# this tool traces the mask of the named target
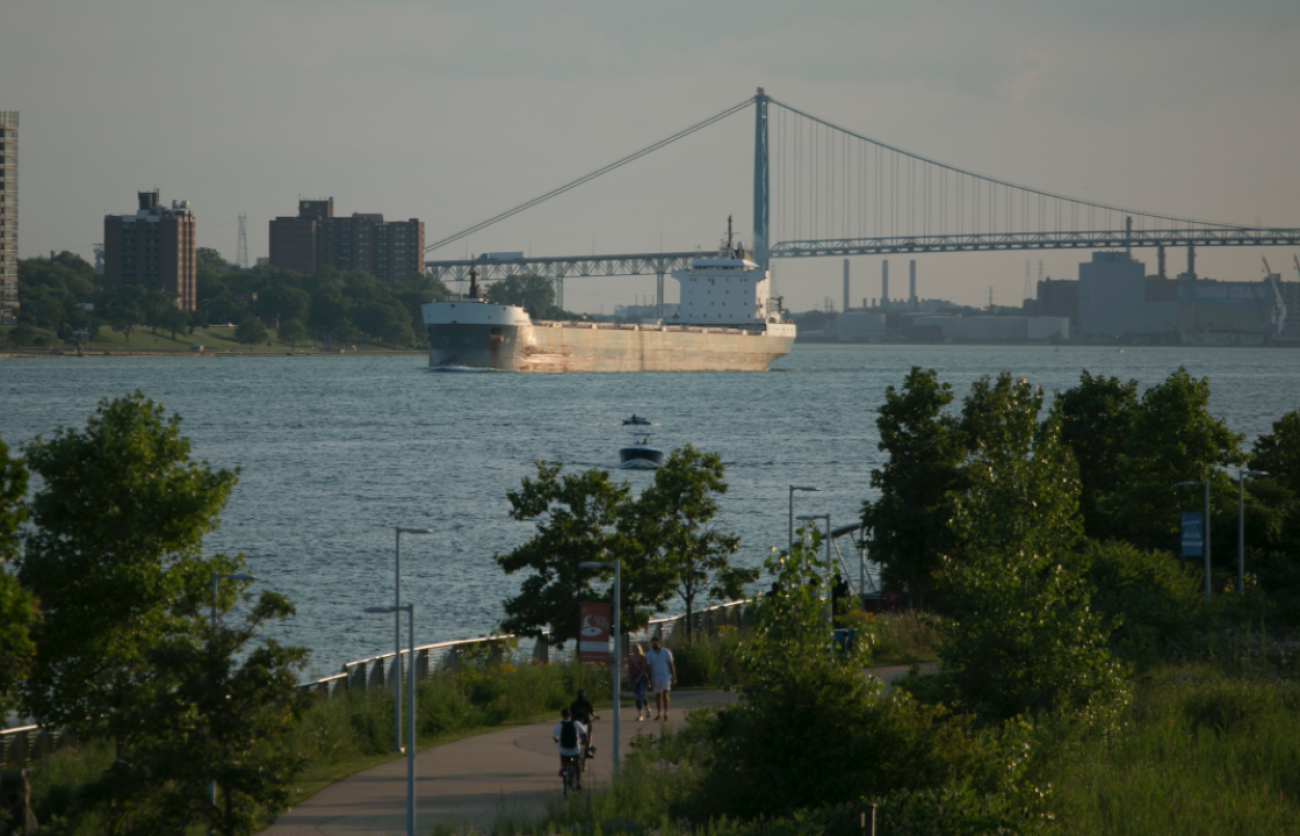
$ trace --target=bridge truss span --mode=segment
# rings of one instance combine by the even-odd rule
[[[1224,227],[1177,229],[1007,232],[807,240],[778,242],[770,248],[770,257],[777,258],[878,255],[891,254],[1067,249],[1111,249],[1183,247],[1300,246],[1300,229]]]

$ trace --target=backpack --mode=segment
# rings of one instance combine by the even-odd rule
[[[560,744],[562,748],[569,749],[574,749],[578,747],[578,733],[575,722],[571,720],[563,720],[560,738]]]

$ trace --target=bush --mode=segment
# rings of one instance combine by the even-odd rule
[[[739,655],[743,636],[736,628],[725,625],[712,634],[699,634],[691,642],[674,640],[671,645],[679,685],[686,687],[730,688],[739,684],[741,676]]]
[[[234,336],[237,342],[246,345],[259,345],[267,342],[268,337],[266,328],[260,319],[255,316],[247,316],[236,328]]]
[[[1160,653],[1176,643],[1187,641],[1192,633],[1207,626],[1207,617],[1198,576],[1183,571],[1176,559],[1164,552],[1141,550],[1125,542],[1110,541],[1102,543],[1089,543],[1084,556],[1084,570],[1092,589],[1092,606],[1115,626],[1109,644],[1120,658],[1144,665],[1154,662]]]
[[[7,341],[18,347],[34,345],[41,339],[39,334],[34,327],[26,323],[21,323],[9,329],[6,337]]]

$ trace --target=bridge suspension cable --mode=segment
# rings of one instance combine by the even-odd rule
[[[501,213],[426,246],[424,252],[430,252],[461,239],[586,183],[660,149],[751,106],[754,98],[748,98],[733,106],[618,160]]]
[[[1153,233],[1182,232],[1171,240],[1182,240],[1195,230],[1244,230],[1241,225],[1191,219],[1081,199],[978,174],[916,154],[863,135],[768,97],[772,112],[769,123],[771,179],[771,255],[776,256],[828,254],[811,245],[835,242],[837,254],[855,241],[875,251],[895,251],[909,239],[931,242],[956,236],[1002,237],[1010,249],[1061,246],[1061,236],[1091,239],[1104,232],[1113,237],[1117,231],[1150,240]],[[921,249],[947,249],[924,244]]]

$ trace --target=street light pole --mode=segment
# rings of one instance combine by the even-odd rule
[[[214,572],[211,576],[212,594],[210,618],[210,648],[215,650],[215,636],[217,624],[217,613],[218,581],[224,579],[238,581],[254,581],[255,577],[245,573],[218,573]],[[214,808],[216,807],[216,783],[215,778],[210,781],[209,790],[209,799]]]
[[[415,731],[415,678],[413,669],[411,676],[407,678],[408,697],[407,762],[407,836],[415,836],[416,824],[415,801],[415,754],[417,749]],[[366,613],[386,614],[393,613],[400,619],[402,610],[408,614],[408,640],[410,651],[414,653],[414,611],[413,604],[408,604],[398,607],[366,607]],[[395,689],[400,692],[400,680]]]
[[[832,564],[831,553],[831,518],[829,513],[820,515],[806,515],[796,518],[802,521],[826,520],[826,572],[825,581],[828,599],[827,614],[827,628],[833,631],[833,613],[834,605],[833,592],[830,584]]]
[[[793,546],[794,517],[793,510],[793,496],[796,491],[811,492],[820,492],[820,488],[814,487],[789,485],[789,530],[788,545]]]
[[[1263,472],[1239,469],[1239,515],[1238,560],[1238,588],[1239,596],[1244,596],[1244,479],[1248,477],[1260,477],[1269,475]]]
[[[403,678],[403,670],[401,654],[400,628],[401,614],[400,586],[401,582],[401,538],[402,534],[421,535],[434,533],[432,528],[413,528],[395,527],[396,546],[395,551],[395,578],[394,613],[395,617],[394,632],[395,661],[393,666],[394,678],[394,724],[395,732],[393,752],[401,752],[403,748],[401,724],[402,703],[401,690]]]
[[[621,671],[621,632],[620,611],[621,589],[621,561],[617,559],[606,562],[583,562],[579,564],[580,568],[604,568],[613,565],[615,577],[613,611],[613,627],[612,636],[614,645],[613,668],[613,726],[612,730],[613,742],[612,765],[615,778],[619,773],[621,764],[620,755],[620,747]]]

